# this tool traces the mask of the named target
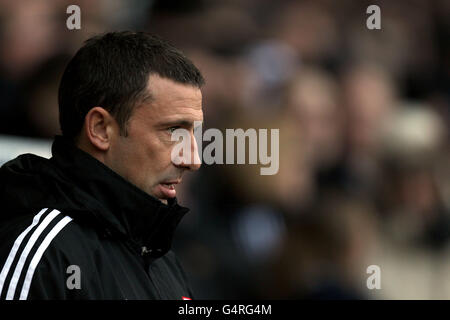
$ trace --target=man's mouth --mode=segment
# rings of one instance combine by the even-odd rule
[[[163,199],[173,198],[176,196],[176,192],[175,185],[179,184],[180,182],[180,180],[175,180],[177,181],[165,181],[160,183],[158,187]]]

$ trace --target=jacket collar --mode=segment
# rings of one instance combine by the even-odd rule
[[[97,219],[104,223],[108,231],[128,238],[137,250],[142,250],[142,254],[149,253],[154,257],[162,256],[170,249],[175,230],[182,217],[190,210],[180,206],[175,199],[170,199],[167,205],[146,193],[120,176],[108,167],[61,136],[57,136],[52,146],[52,161],[61,169],[64,176],[87,198],[83,200],[84,208],[95,215]]]

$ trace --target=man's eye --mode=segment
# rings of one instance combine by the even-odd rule
[[[179,126],[176,126],[168,128],[169,132],[172,133],[179,128]]]

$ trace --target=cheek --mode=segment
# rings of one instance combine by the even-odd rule
[[[155,132],[147,130],[129,130],[129,136],[120,141],[120,153],[116,155],[122,159],[122,164],[128,167],[129,174],[131,172],[134,179],[145,180],[147,181],[157,179],[167,171],[172,164],[171,159],[171,151],[174,143],[169,140],[160,132]]]
[[[170,135],[168,135],[163,132],[151,139],[149,145],[147,149],[150,155],[159,168],[166,168],[172,164],[171,158],[171,154],[174,147],[177,143],[177,141],[171,141]]]
[[[172,166],[173,164],[171,160],[171,155],[172,147],[166,147],[162,149],[161,149],[159,153],[157,155],[156,153],[155,165],[162,171]]]
[[[171,166],[171,153],[172,147],[171,143],[167,143],[166,141],[152,139],[148,140],[146,144],[140,147],[139,156],[139,162],[141,162],[142,167],[148,169],[153,174],[158,174],[162,173],[166,168]]]

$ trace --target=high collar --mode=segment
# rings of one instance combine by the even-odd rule
[[[99,219],[104,221],[112,231],[128,238],[138,249],[145,248],[144,252],[152,252],[152,256],[160,256],[164,254],[170,249],[175,229],[183,216],[190,210],[179,206],[175,198],[169,200],[167,205],[146,193],[116,173],[108,167],[61,136],[57,136],[52,146],[52,161],[61,169],[64,175],[69,181],[73,182],[74,188],[79,188],[87,197],[83,205]]]

